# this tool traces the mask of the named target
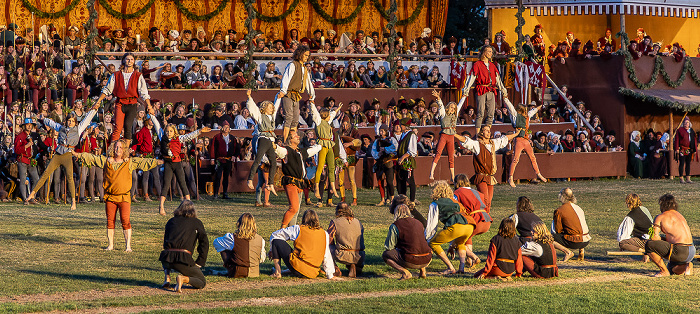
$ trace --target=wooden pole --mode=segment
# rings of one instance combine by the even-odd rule
[[[548,74],[544,74],[549,82],[552,86],[572,108],[580,117],[583,123],[585,123],[588,128],[593,132],[595,132],[595,130],[585,118],[584,116],[573,104],[559,88],[549,76]]]
[[[671,166],[673,164],[675,152],[674,151],[674,146],[675,130],[671,130],[674,124],[673,119],[673,110],[669,108],[669,127],[671,134],[674,134],[674,136],[670,136],[669,139],[669,144],[668,149],[669,153],[668,155],[669,173],[669,177],[672,181],[674,178],[672,171],[675,167]],[[680,172],[678,176],[681,176]]]

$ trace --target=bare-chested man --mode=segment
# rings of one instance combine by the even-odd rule
[[[659,198],[659,203],[661,214],[654,219],[653,228],[653,233],[650,240],[647,242],[645,250],[650,256],[652,261],[658,266],[660,270],[654,277],[658,277],[669,276],[671,272],[678,275],[683,274],[688,275],[692,275],[692,263],[696,250],[692,242],[693,238],[686,220],[678,211],[678,205],[673,195],[669,194],[665,194]],[[664,258],[669,260],[668,266],[664,265]],[[665,240],[662,238],[661,233],[665,234]]]

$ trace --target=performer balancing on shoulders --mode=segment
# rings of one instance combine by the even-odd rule
[[[483,46],[480,51],[479,57],[479,61],[474,62],[470,73],[467,77],[463,94],[466,95],[473,84],[476,83],[477,102],[478,108],[476,119],[476,133],[478,134],[484,121],[484,117],[486,117],[485,125],[491,126],[494,118],[495,110],[495,102],[497,91],[501,92],[504,98],[508,96],[507,91],[500,78],[497,67],[491,60],[493,55],[493,47],[489,46]]]
[[[309,105],[312,113],[313,120],[316,126],[315,130],[318,142],[322,147],[320,153],[319,151],[316,173],[314,178],[315,190],[315,195],[317,199],[321,200],[321,196],[319,188],[322,174],[325,164],[327,167],[328,178],[330,182],[330,187],[332,194],[336,197],[338,197],[335,186],[335,157],[333,148],[336,144],[333,138],[333,129],[330,124],[330,121],[333,121],[336,115],[342,109],[342,104],[335,110],[324,108],[319,112],[314,103],[310,101]]]
[[[468,95],[464,93],[458,104],[451,102],[448,105],[446,110],[440,96],[440,92],[433,90],[432,94],[437,100],[439,106],[439,110],[437,116],[440,119],[441,131],[439,140],[431,168],[430,175],[430,179],[434,180],[434,171],[441,157],[444,148],[447,148],[449,166],[452,180],[455,175],[454,167],[455,147],[455,138],[458,115]]]
[[[256,174],[264,155],[267,156],[269,163],[269,178],[274,178],[277,165],[276,161],[277,159],[275,140],[276,142],[276,136],[274,132],[275,124],[274,114],[278,111],[280,104],[280,98],[276,99],[274,104],[269,101],[263,101],[258,108],[251,95],[251,90],[247,90],[248,101],[247,106],[252,118],[256,121],[255,137],[257,141],[255,158],[251,168],[247,183],[249,189],[254,190],[253,179]],[[277,196],[274,185],[270,181],[267,186],[268,190]]]
[[[126,251],[131,253],[131,237],[132,233],[130,221],[130,212],[132,180],[131,181],[132,172],[138,169],[146,172],[162,164],[164,161],[151,158],[147,158],[129,157],[130,151],[127,140],[123,139],[111,143],[107,152],[107,156],[99,155],[95,155],[88,153],[78,153],[71,151],[72,155],[76,156],[85,166],[103,168],[104,174],[105,204],[107,219],[107,224],[108,246],[105,250],[112,250],[115,230],[116,211],[119,210],[120,214],[120,219],[122,226],[126,244]]]
[[[523,104],[519,104],[515,111],[514,123],[513,125],[517,134],[513,151],[513,158],[510,167],[508,182],[511,187],[515,187],[513,179],[513,175],[517,166],[522,151],[525,150],[531,162],[533,168],[539,179],[543,182],[547,181],[545,177],[541,174],[531,145],[529,139],[531,137],[529,127],[530,118],[538,112],[542,106],[541,105],[528,111],[526,106]],[[506,101],[507,104],[512,108],[509,101]]]
[[[284,119],[283,138],[286,140],[291,129],[296,129],[300,113],[299,102],[302,98],[302,94],[306,91],[309,95],[309,101],[313,102],[315,95],[310,71],[306,68],[305,63],[309,60],[310,50],[308,46],[303,45],[299,45],[292,55],[293,61],[288,64],[283,74],[279,92],[275,101],[276,102],[281,99],[284,109],[285,115]]]
[[[135,69],[135,56],[131,53],[125,53],[122,58],[120,70],[113,73],[110,77],[96,103],[99,105],[106,96],[112,95],[118,98],[114,108],[116,121],[116,124],[110,139],[111,141],[115,141],[119,139],[123,129],[124,133],[124,137],[131,142],[133,129],[133,122],[137,115],[138,97],[142,98],[146,103],[147,109],[151,107],[148,91],[148,85],[140,72]]]
[[[43,123],[58,132],[58,146],[56,150],[57,155],[54,156],[44,172],[42,176],[32,190],[27,201],[33,200],[39,190],[58,167],[62,166],[66,169],[66,173],[72,178],[73,170],[73,165],[72,152],[79,143],[82,134],[91,122],[99,107],[99,102],[96,102],[85,118],[78,125],[76,115],[73,113],[69,114],[66,120],[66,124],[62,125],[48,118],[44,118]],[[75,192],[75,184],[73,179],[68,180],[68,192],[70,193],[72,210],[76,209]]]

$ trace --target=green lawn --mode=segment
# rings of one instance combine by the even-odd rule
[[[378,191],[361,189],[355,215],[364,223],[367,260],[364,279],[331,282],[324,279],[304,280],[287,278],[277,281],[270,279],[271,265],[269,261],[262,265],[260,278],[242,280],[208,276],[208,287],[201,291],[189,290],[180,295],[156,289],[162,281],[162,273],[157,259],[162,245],[163,227],[168,218],[157,215],[157,204],[140,202],[132,205],[133,253],[123,253],[123,238],[117,233],[114,252],[103,251],[106,246],[104,204],[80,205],[77,211],[70,211],[68,205],[30,206],[0,203],[0,237],[4,254],[0,255],[0,275],[5,283],[0,291],[0,311],[12,312],[122,308],[129,311],[158,310],[158,306],[182,307],[182,311],[224,311],[227,306],[254,305],[239,308],[246,311],[346,312],[355,309],[371,312],[460,311],[473,308],[491,312],[515,309],[519,312],[588,312],[592,309],[604,312],[699,312],[700,297],[697,276],[656,279],[646,277],[656,271],[652,263],[642,264],[639,257],[606,257],[604,251],[617,249],[615,234],[622,217],[626,214],[624,195],[636,191],[653,214],[658,213],[657,198],[668,191],[675,194],[695,236],[695,244],[700,243],[699,186],[667,181],[639,180],[595,180],[519,186],[515,189],[502,185],[496,187],[492,213],[495,223],[488,234],[475,238],[475,251],[484,261],[489,238],[494,235],[499,220],[513,213],[516,197],[527,194],[533,201],[538,215],[548,222],[557,205],[556,197],[559,190],[566,186],[572,187],[586,216],[593,239],[587,250],[587,261],[561,264],[560,279],[541,281],[526,278],[515,280],[526,284],[499,287],[500,283],[463,276],[442,277],[435,274],[445,268],[436,258],[429,267],[429,279],[397,282],[398,275],[381,261],[385,234],[392,218],[385,207],[372,206],[378,201]],[[252,194],[236,194],[231,201],[197,201],[198,214],[208,231],[210,240],[234,230],[237,218],[244,212],[252,212],[257,219],[259,232],[265,238],[278,227],[286,207],[286,196],[271,197],[275,207],[254,209]],[[222,269],[221,259],[212,246],[206,268]],[[427,212],[430,190],[419,188],[420,211]],[[333,216],[334,208],[325,207],[318,210],[322,222],[326,224]],[[615,280],[577,282],[586,278],[606,277],[621,276]],[[230,304],[271,297],[272,303]],[[177,202],[167,204],[173,211]],[[625,280],[622,275],[636,275]],[[332,300],[343,294],[342,300]],[[279,301],[285,305],[274,306]]]

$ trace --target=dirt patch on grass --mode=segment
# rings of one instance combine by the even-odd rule
[[[456,286],[450,286],[438,288],[416,289],[411,289],[391,291],[382,291],[358,293],[342,293],[320,296],[265,297],[231,301],[198,302],[179,304],[106,308],[101,308],[78,311],[82,313],[133,313],[157,310],[196,310],[200,309],[233,308],[248,306],[275,306],[292,305],[296,306],[319,303],[334,300],[356,299],[401,296],[416,294],[429,294],[447,292],[493,290],[509,288],[516,288],[550,286],[563,285],[576,283],[577,284],[610,282],[647,277],[639,274],[612,275],[578,278],[532,281],[495,282],[478,285]],[[302,282],[286,282],[291,285],[304,283]],[[260,282],[254,288],[261,288]]]

